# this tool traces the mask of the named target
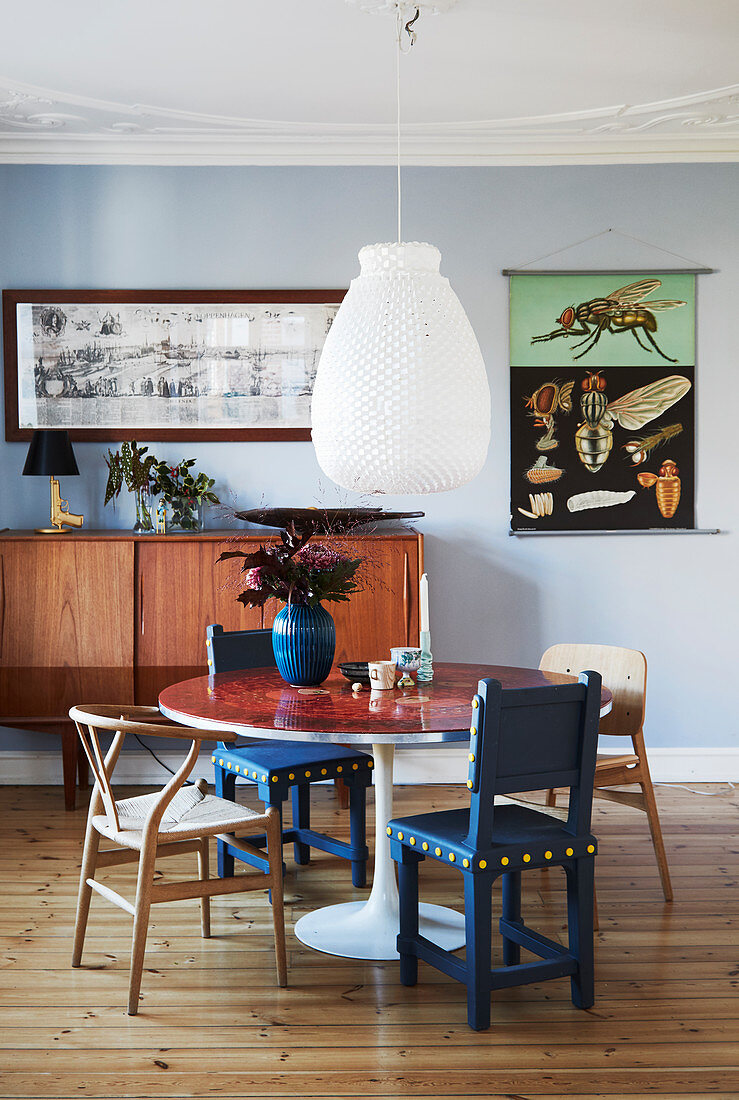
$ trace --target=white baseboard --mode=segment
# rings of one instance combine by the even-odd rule
[[[653,782],[723,782],[739,780],[739,748],[699,748],[677,747],[673,748],[655,748],[647,750]],[[402,750],[397,753],[395,774],[396,782],[402,784],[440,784],[466,781],[468,769],[467,746],[456,746]]]
[[[739,748],[699,748],[677,747],[649,749],[650,765],[654,782],[723,782],[739,780]],[[467,777],[467,747],[462,745],[397,750],[394,781],[399,784],[427,784],[464,783]],[[61,754],[53,751],[0,751],[0,785],[56,785],[62,783]],[[150,755],[141,751],[122,752],[115,774],[117,783],[155,784],[161,781],[164,773]],[[193,773],[194,778],[202,776],[212,782],[213,773],[209,754],[204,751]],[[168,766],[176,770],[183,758],[182,753],[168,751],[158,754]]]

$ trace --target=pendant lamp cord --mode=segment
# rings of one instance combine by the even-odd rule
[[[401,55],[409,53],[416,41],[416,32],[412,29],[420,14],[420,9],[416,7],[414,16],[409,20],[405,18],[403,0],[397,0],[397,18],[396,22],[397,30],[396,79],[396,133],[397,145],[396,149],[397,171],[397,240],[399,244],[402,240],[402,200],[401,177],[401,82],[400,77]],[[404,49],[403,45],[403,37],[404,31],[408,37],[408,43]]]

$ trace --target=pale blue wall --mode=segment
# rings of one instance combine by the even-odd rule
[[[543,648],[557,640],[592,640],[642,648],[649,658],[648,741],[655,747],[735,744],[735,651],[737,644],[737,418],[739,411],[736,323],[739,263],[737,167],[724,164],[563,168],[408,169],[405,173],[405,239],[431,240],[442,250],[442,266],[463,302],[484,350],[493,396],[493,439],[486,468],[470,486],[439,497],[388,499],[386,505],[425,509],[426,559],[431,580],[434,650],[438,657],[535,665]],[[700,283],[698,384],[698,522],[733,532],[720,537],[600,537],[517,540],[508,537],[507,283],[499,271],[600,231],[612,225],[719,269]],[[363,244],[394,237],[394,172],[387,168],[136,168],[7,166],[0,168],[0,285],[4,287],[324,287],[345,285],[358,272],[356,253]],[[161,457],[195,456],[242,508],[259,503],[308,505],[337,496],[320,475],[310,444],[155,444]],[[33,527],[46,512],[48,489],[41,479],[20,479],[26,445],[0,443],[0,526]],[[76,449],[82,477],[64,484],[73,510],[84,512],[88,526],[129,526],[131,510],[101,507],[105,472],[99,445],[79,444]],[[659,266],[660,259],[627,242],[617,257],[612,236],[603,243],[605,264]],[[57,744],[53,739],[7,734],[6,746]],[[578,264],[598,262],[601,255],[577,255]]]

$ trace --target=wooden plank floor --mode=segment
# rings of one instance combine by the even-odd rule
[[[0,988],[0,1093],[1,1097],[203,1097],[480,1097],[726,1097],[739,1095],[739,794],[726,786],[705,786],[698,794],[661,786],[658,795],[676,901],[665,906],[643,815],[609,803],[596,803],[594,830],[602,841],[596,869],[601,925],[596,947],[596,1005],[586,1013],[571,1007],[568,979],[501,992],[494,997],[492,1029],[478,1035],[467,1028],[463,987],[421,964],[418,985],[410,990],[399,985],[397,963],[371,964],[321,955],[301,946],[291,931],[297,917],[316,906],[367,895],[352,888],[346,864],[320,855],[309,869],[290,867],[286,883],[289,989],[276,989],[268,906],[261,893],[213,900],[213,939],[200,940],[197,902],[156,906],[150,928],[139,1017],[126,1016],[130,918],[94,897],[82,970],[71,970],[69,958],[85,810],[65,815],[59,788],[0,788],[0,842],[2,969]],[[533,926],[554,937],[564,937],[565,917],[559,870],[525,875],[525,913]],[[442,787],[399,789],[396,813],[459,805],[466,791]],[[459,906],[459,873],[432,863],[422,877],[425,899]],[[314,792],[316,825],[344,834],[348,824],[330,788]],[[130,895],[134,872],[129,868],[109,871],[109,881]],[[178,877],[190,869],[185,858],[163,862],[165,876]]]

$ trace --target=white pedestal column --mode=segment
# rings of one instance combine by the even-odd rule
[[[385,827],[393,815],[393,780],[394,744],[373,744],[375,797],[375,861],[372,890],[366,902],[354,902],[328,906],[305,915],[295,924],[295,934],[301,942],[318,950],[343,957],[377,960],[391,960],[399,957],[395,946],[399,928],[399,903],[394,864]],[[421,903],[420,910],[420,933],[447,950],[455,950],[463,946],[465,941],[464,918],[462,914],[445,907]]]

